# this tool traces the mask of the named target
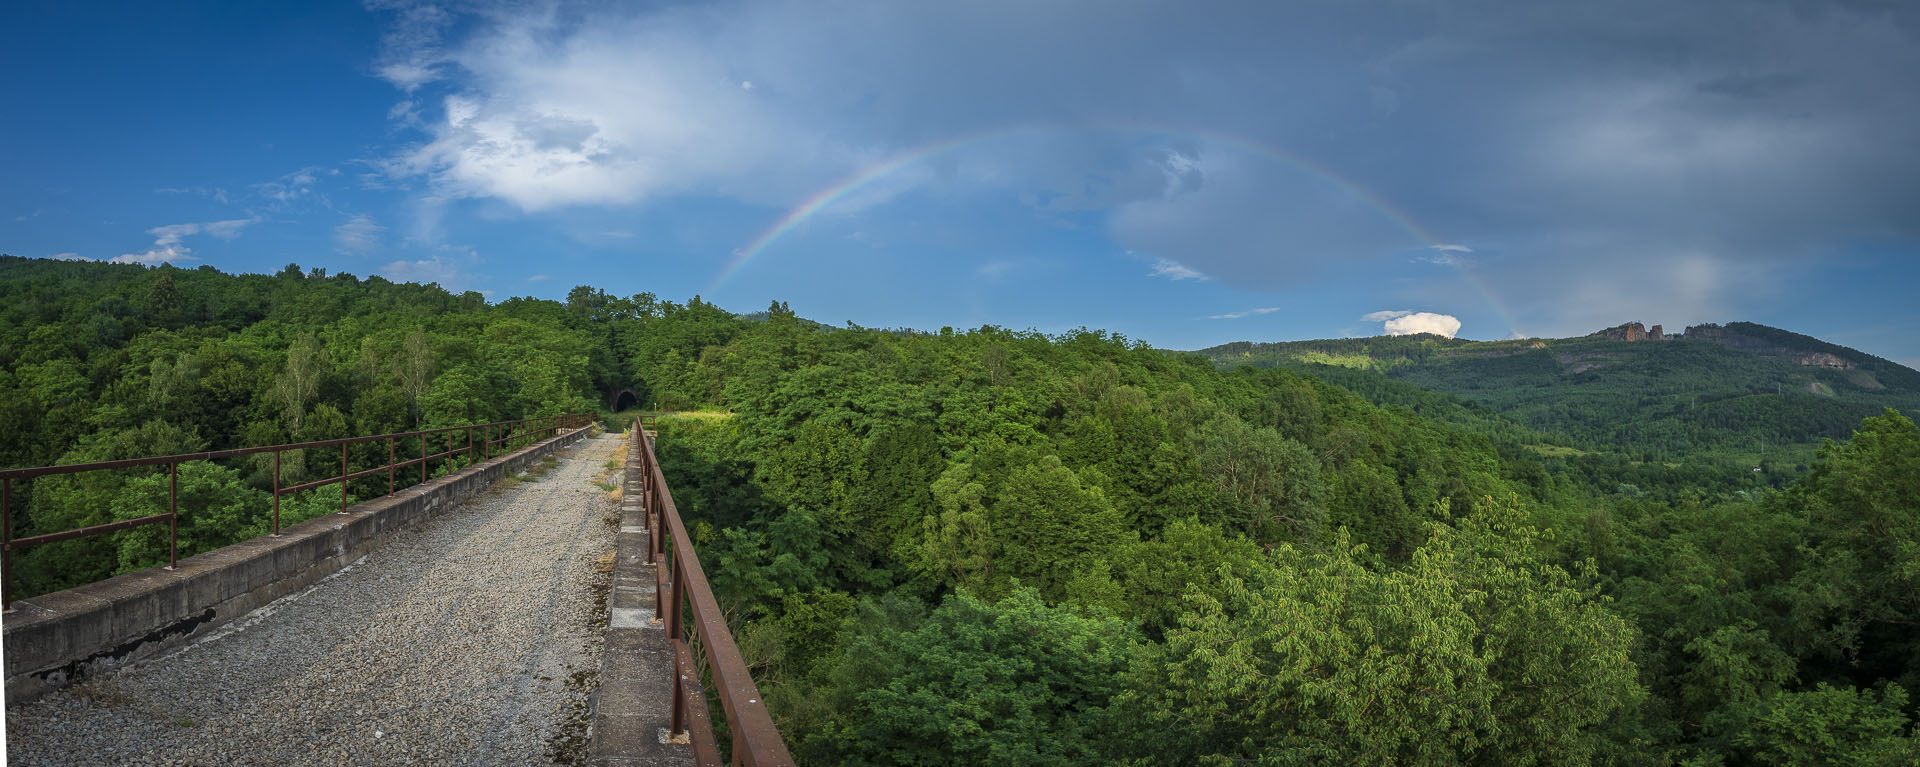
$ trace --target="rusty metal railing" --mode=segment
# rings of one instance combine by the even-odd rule
[[[663,621],[674,659],[671,730],[675,734],[687,733],[697,765],[719,765],[717,742],[708,718],[706,700],[697,687],[699,671],[693,661],[683,622],[682,600],[691,608],[693,623],[731,733],[731,763],[748,767],[786,767],[794,764],[737,647],[711,589],[661,472],[649,433],[636,422],[632,444],[641,461],[643,496],[650,529],[649,561],[655,565],[658,601],[655,615]]]
[[[558,416],[308,442],[76,464],[0,470],[0,605],[11,607],[11,569],[13,552],[36,546],[165,522],[169,525],[167,570],[176,567],[178,558],[178,464],[273,452],[272,509],[272,537],[280,534],[280,497],[383,473],[387,474],[389,496],[396,490],[397,470],[418,464],[421,482],[427,481],[432,460],[444,460],[449,468],[463,454],[468,464],[492,458],[497,448],[507,453],[564,429],[584,427],[594,417],[578,413]],[[12,482],[17,479],[167,464],[169,468],[169,507],[166,513],[14,539],[11,521]],[[339,475],[282,488],[281,455],[286,450],[328,448],[337,445],[342,451]],[[384,466],[350,472],[348,446],[385,440],[389,459]],[[397,441],[419,438],[421,455],[400,460],[396,456]],[[447,449],[429,453],[429,440],[438,435]],[[348,493],[343,483],[340,513],[346,513]]]

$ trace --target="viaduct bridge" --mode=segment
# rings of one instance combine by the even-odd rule
[[[12,764],[382,764],[791,765],[790,757],[729,632],[655,457],[654,433],[638,422],[628,435],[603,434],[587,416],[575,416],[92,464],[0,470],[0,568],[7,582],[4,628],[7,761]],[[163,467],[171,483],[167,513],[15,538],[11,502],[38,476]],[[176,530],[198,510],[179,497],[179,465],[270,454],[274,465],[272,534],[180,558]],[[60,541],[161,524],[169,528],[169,564],[51,593],[13,600],[13,567],[18,552]],[[281,499],[332,484],[342,484],[341,509],[281,527]],[[281,457],[339,447],[337,475],[282,488]],[[346,486],[386,493],[348,506]],[[710,711],[724,716],[726,741],[717,741]]]

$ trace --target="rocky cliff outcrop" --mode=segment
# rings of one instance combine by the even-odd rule
[[[1743,333],[1735,328],[1710,324],[1686,328],[1685,339],[1708,341],[1771,358],[1783,360],[1806,366],[1813,366],[1844,370],[1852,370],[1859,367],[1856,362],[1832,353],[1789,348],[1769,339]]]
[[[1645,326],[1639,322],[1630,322],[1622,325],[1601,330],[1593,335],[1600,337],[1628,341],[1637,341],[1646,340],[1648,335]]]
[[[1678,336],[1670,337],[1664,333],[1662,325],[1656,324],[1649,329],[1640,322],[1630,322],[1622,325],[1605,329],[1591,335],[1593,336],[1628,341],[1655,341],[1668,340]]]
[[[1810,353],[1794,353],[1789,355],[1788,359],[1800,365],[1815,366],[1847,370],[1855,369],[1857,365],[1851,361],[1829,353],[1818,352]]]

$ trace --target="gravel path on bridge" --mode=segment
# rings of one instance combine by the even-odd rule
[[[13,765],[443,765],[516,765],[574,761],[584,756],[587,693],[603,645],[605,576],[594,560],[612,551],[618,511],[596,484],[623,444],[612,435],[579,442],[542,476],[513,488],[496,487],[413,530],[400,532],[355,564],[312,588],[274,603],[175,653],[106,674],[6,712],[7,757]]]

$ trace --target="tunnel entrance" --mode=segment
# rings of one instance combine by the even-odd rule
[[[623,389],[615,395],[613,405],[613,412],[620,412],[637,406],[637,396],[632,389]]]

